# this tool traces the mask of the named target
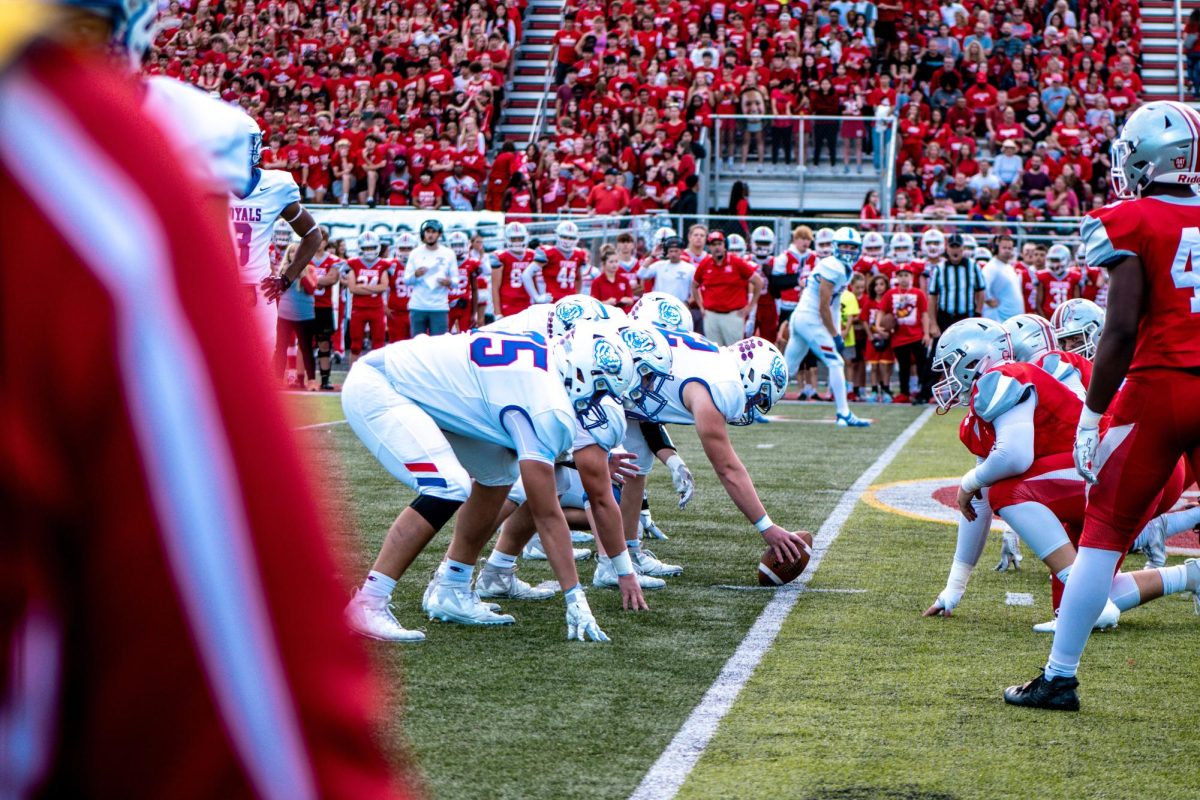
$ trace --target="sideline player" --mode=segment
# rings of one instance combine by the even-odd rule
[[[316,505],[264,361],[228,358],[256,334],[238,300],[227,230],[146,110],[136,85],[56,28],[79,12],[120,46],[156,6],[149,2],[97,3],[82,11],[11,0],[0,8],[0,193],[10,199],[0,220],[6,255],[0,262],[0,320],[17,335],[2,364],[6,424],[19,435],[0,437],[4,506],[4,591],[0,593],[0,659],[5,675],[0,700],[0,793],[14,797],[325,797],[398,796],[371,728],[377,691],[364,654],[337,629],[334,566]],[[55,303],[28,303],[26,264],[54,264]],[[295,593],[296,575],[304,575],[305,591]],[[36,336],[37,347],[14,346]]]
[[[519,313],[531,305],[531,298],[522,281],[524,271],[534,263],[535,253],[528,247],[529,239],[527,228],[522,223],[512,222],[504,227],[505,249],[494,256],[495,264],[492,270],[491,279],[492,308],[495,319]]]
[[[1026,684],[1006,688],[1003,699],[1011,704],[1058,710],[1079,710],[1076,672],[1094,620],[1099,616],[1114,571],[1145,521],[1152,500],[1182,456],[1190,460],[1194,475],[1200,465],[1200,310],[1200,274],[1193,265],[1200,254],[1200,200],[1193,187],[1200,182],[1200,114],[1185,104],[1159,100],[1142,106],[1130,115],[1112,149],[1112,182],[1121,201],[1089,214],[1080,225],[1089,264],[1108,269],[1110,298],[1086,402],[1077,427],[1074,452],[1077,470],[1092,485],[1078,557],[1064,596],[1054,640],[1044,672]],[[1180,568],[1184,580],[1200,563],[1191,559]],[[1100,419],[1110,413],[1112,425],[1101,439]]]
[[[328,249],[328,232],[320,228],[321,243],[313,259],[313,268],[316,285],[314,293],[314,316],[319,367],[321,378],[320,390],[331,392],[334,388],[331,383],[331,366],[333,338],[336,326],[333,299],[341,280],[342,270],[344,265],[333,252]]]
[[[840,309],[841,297],[849,281],[853,265],[858,261],[861,249],[861,237],[853,228],[841,227],[833,235],[834,254],[819,260],[807,280],[797,308],[789,320],[790,334],[785,353],[789,375],[797,375],[805,356],[811,351],[824,362],[828,370],[828,380],[836,407],[836,423],[838,427],[870,427],[870,422],[857,417],[849,408],[840,333]]]
[[[532,303],[553,303],[579,291],[584,273],[588,268],[587,251],[578,247],[579,233],[577,225],[569,220],[564,220],[555,227],[556,239],[554,246],[544,245],[534,252],[533,261],[522,270],[520,280]]]
[[[454,254],[458,265],[458,276],[449,293],[451,332],[461,333],[484,325],[484,308],[479,296],[479,284],[482,277],[490,273],[486,255],[481,258],[475,256],[470,250],[470,239],[464,231],[456,230],[447,235],[447,243]]]
[[[359,255],[348,260],[345,272],[349,296],[348,321],[350,362],[352,366],[361,354],[368,329],[373,350],[381,347],[385,339],[385,319],[383,294],[387,292],[389,280],[388,271],[393,268],[391,262],[381,258],[382,246],[378,236],[367,230],[358,237]]]
[[[756,334],[768,341],[775,342],[778,338],[780,321],[776,300],[769,290],[769,282],[777,256],[775,252],[776,237],[774,232],[769,226],[759,226],[752,231],[750,242],[750,260],[760,271],[763,284],[756,308],[752,310],[752,320],[748,321],[748,330],[746,335]]]
[[[415,235],[407,230],[397,236],[393,244],[391,253],[393,257],[388,272],[388,287],[386,308],[385,312],[387,321],[387,343],[393,343],[411,338],[411,327],[409,305],[412,288],[404,279],[405,272],[409,256],[418,245],[418,241]]]
[[[1062,244],[1054,244],[1047,250],[1045,258],[1045,268],[1037,272],[1037,279],[1042,288],[1043,307],[1039,310],[1044,318],[1050,318],[1058,307],[1070,299],[1081,297],[1082,272],[1071,266],[1071,250]]]

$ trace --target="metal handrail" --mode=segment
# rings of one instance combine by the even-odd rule
[[[886,158],[886,170],[885,188],[881,198],[881,216],[890,217],[896,189],[896,170],[898,139],[898,116],[893,114],[890,118],[890,136]]]
[[[527,144],[535,144],[541,136],[545,127],[545,111],[546,99],[549,93],[552,82],[552,77],[556,68],[557,60],[557,53],[560,46],[556,43],[552,48],[548,59],[543,89],[539,97],[534,119],[531,125],[530,136]],[[565,14],[565,4],[563,8]]]

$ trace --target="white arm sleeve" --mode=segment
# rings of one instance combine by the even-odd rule
[[[1036,407],[1036,398],[1030,397],[997,417],[993,423],[996,434],[996,443],[985,460],[964,477],[963,489],[971,488],[970,477],[974,477],[974,485],[980,487],[989,486],[1000,480],[1023,473],[1032,465],[1034,458],[1034,414]]]
[[[513,439],[514,447],[519,461],[530,460],[554,464],[557,454],[539,439],[528,416],[520,410],[510,409],[504,413],[501,419],[503,426]]]
[[[539,290],[535,278],[541,275],[542,270],[540,264],[533,263],[527,266],[522,273],[521,280],[532,301],[536,302],[538,297],[544,293]]]
[[[958,526],[956,549],[945,587],[938,597],[943,607],[952,611],[960,603],[970,577],[983,551],[992,520],[992,511],[987,497],[988,493],[986,487],[982,491],[982,499],[976,498],[971,502],[977,518],[971,522],[960,516]]]

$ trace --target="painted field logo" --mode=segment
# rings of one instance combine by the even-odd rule
[[[913,519],[942,523],[948,525],[957,525],[959,514],[955,501],[960,477],[944,477],[893,482],[874,486],[865,492],[862,500],[873,507]],[[996,520],[991,528],[996,531],[1005,531],[1002,521]]]

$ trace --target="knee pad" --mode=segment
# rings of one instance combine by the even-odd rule
[[[440,530],[463,504],[463,500],[451,500],[426,494],[420,494],[410,503],[410,507],[423,517],[436,531]]]

